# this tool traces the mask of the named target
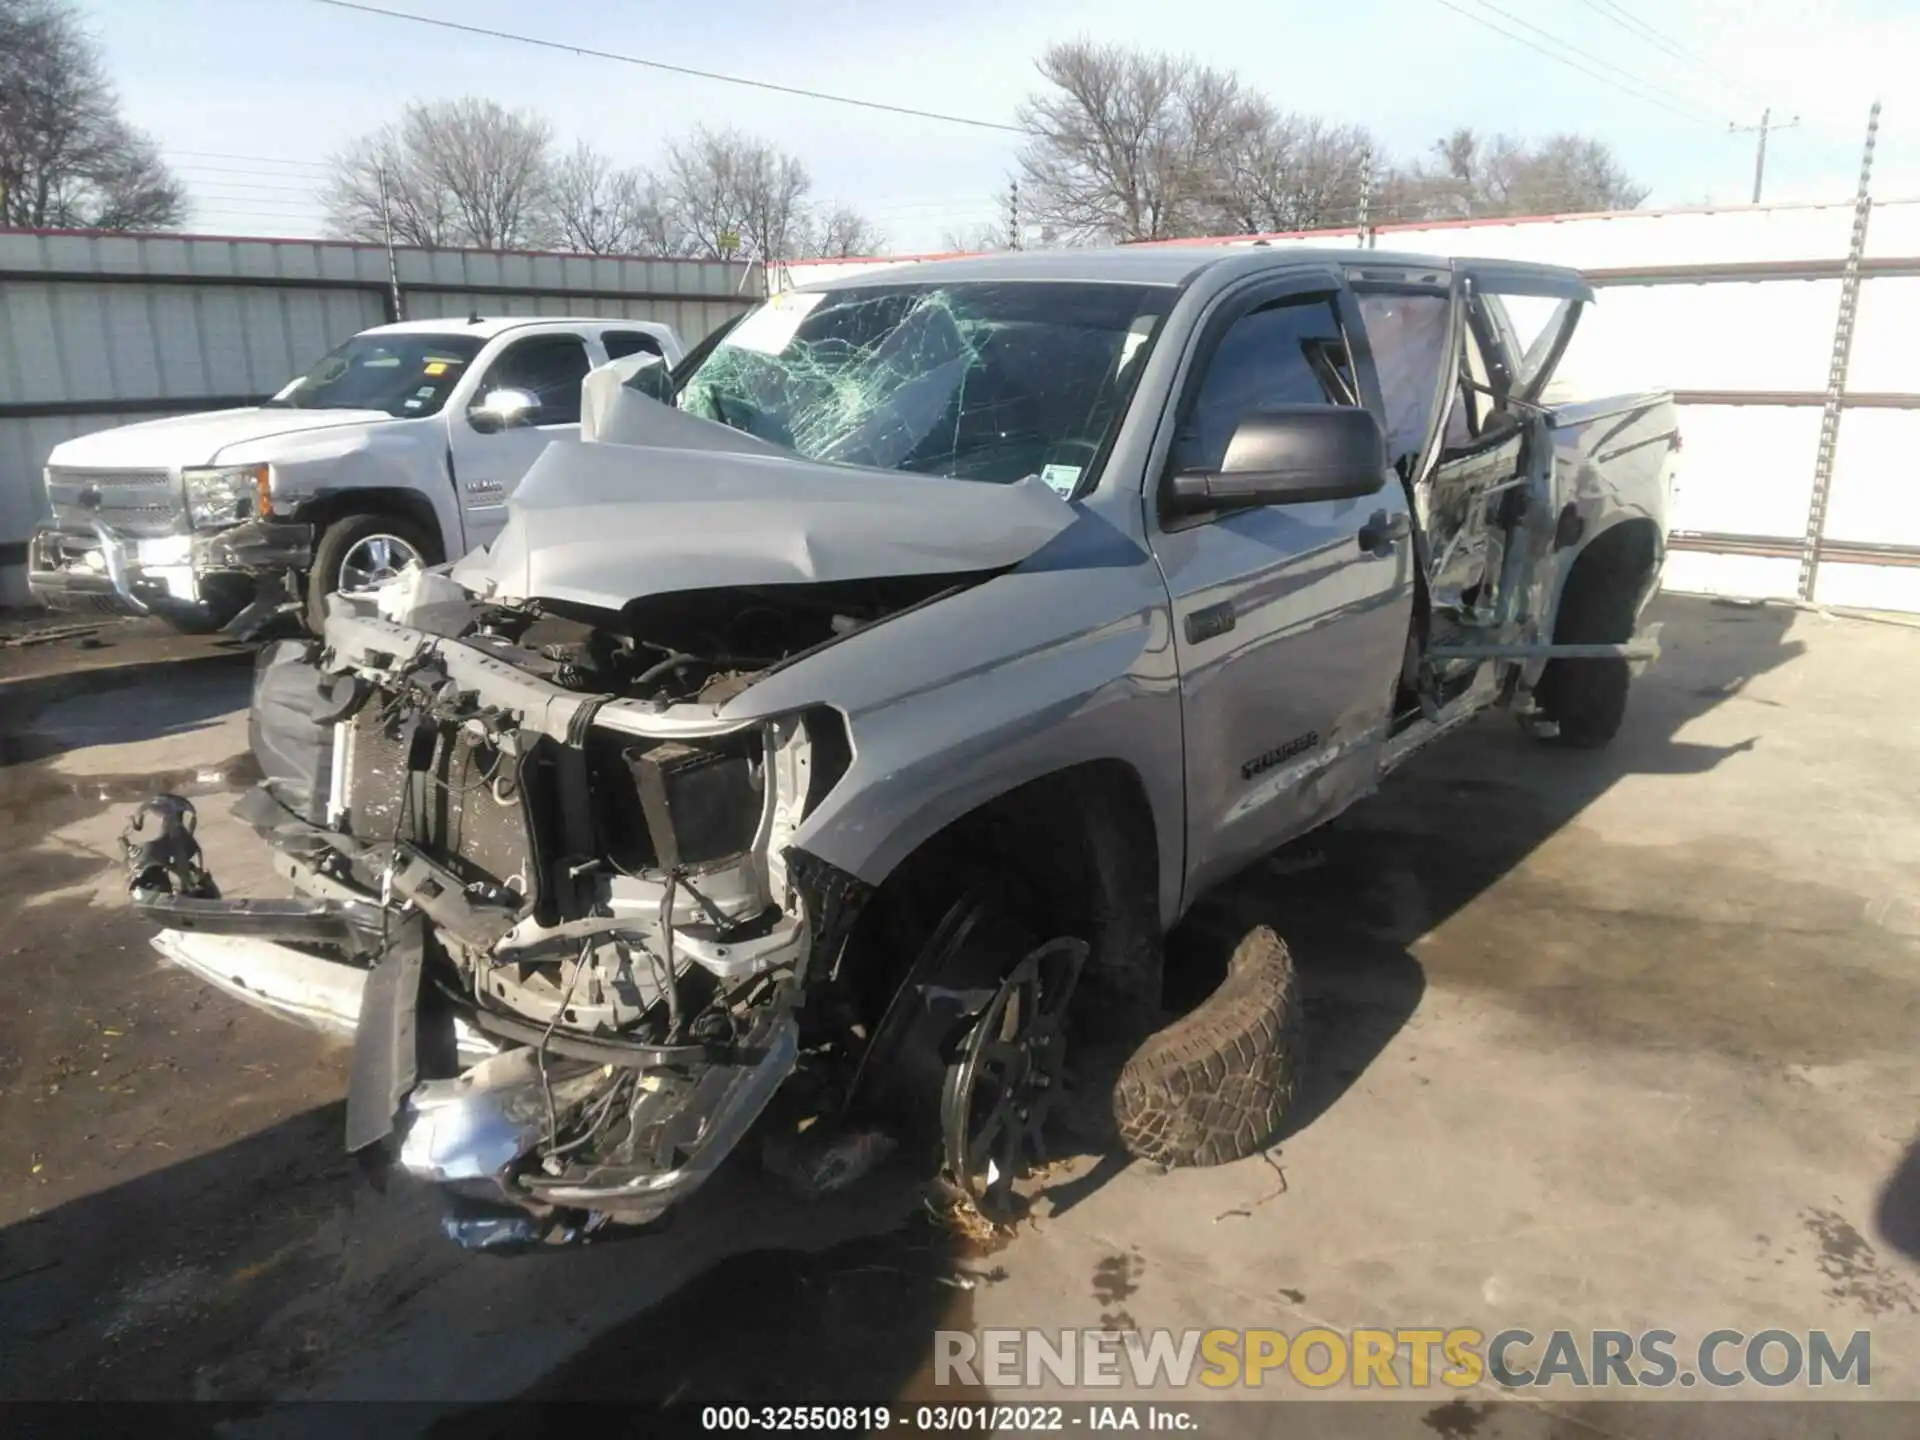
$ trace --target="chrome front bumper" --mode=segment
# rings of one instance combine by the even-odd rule
[[[151,613],[156,587],[170,591],[165,575],[148,576],[138,560],[133,543],[97,521],[84,532],[44,526],[33,535],[29,547],[29,587],[35,601],[49,610],[144,616]],[[182,561],[191,557],[188,537],[167,537],[159,544],[182,550]],[[192,574],[189,562],[184,576],[190,591],[184,598],[190,603],[198,599],[191,591]]]
[[[216,624],[247,601],[252,576],[304,570],[311,564],[311,526],[262,520],[248,522],[211,534],[135,538],[122,535],[99,521],[80,528],[45,526],[36,531],[29,545],[28,585],[34,600],[46,610],[181,618]]]

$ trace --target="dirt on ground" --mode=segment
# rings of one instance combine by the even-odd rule
[[[119,624],[0,651],[0,1395],[12,1398],[429,1398],[446,1408],[435,1424],[470,1433],[466,1402],[503,1398],[611,1398],[642,1407],[925,1399],[934,1331],[996,1325],[1338,1324],[1572,1316],[1591,1323],[1872,1326],[1881,1384],[1920,1394],[1903,1342],[1920,1333],[1920,1188],[1910,1059],[1920,1024],[1920,835],[1912,632],[1679,598],[1661,601],[1669,654],[1640,684],[1621,744],[1602,755],[1547,751],[1490,716],[1420,758],[1342,821],[1236,882],[1285,933],[1306,980],[1309,1046],[1299,1106],[1275,1151],[1231,1167],[1163,1176],[1084,1152],[1046,1179],[1032,1218],[988,1246],[927,1214],[920,1156],[904,1150],[865,1183],[824,1203],[800,1200],[746,1150],[661,1233],[514,1259],[470,1258],[438,1235],[436,1197],[409,1183],[377,1184],[342,1153],[345,1047],[253,1012],[160,961],[122,900],[115,841],[127,811],[157,789],[195,798],[214,871],[234,894],[268,878],[259,844],[224,811],[253,775],[244,730],[251,657],[243,648]],[[1474,1395],[1412,1410],[1434,1434],[1515,1434]]]

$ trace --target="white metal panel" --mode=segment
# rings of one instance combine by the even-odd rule
[[[218,393],[211,385],[206,355],[202,305],[206,294],[196,287],[162,286],[148,292],[155,311],[154,339],[160,354],[161,394],[171,397]],[[98,393],[76,388],[69,398],[89,398]]]
[[[1894,277],[1869,277],[1862,282],[1847,387],[1850,391],[1911,394],[1920,404],[1920,278]]]
[[[1920,567],[1844,563],[1822,560],[1816,576],[1814,599],[1817,604],[1851,608],[1904,612],[1920,612]]]
[[[1920,546],[1920,407],[1911,410],[1851,409],[1843,411],[1824,526],[1825,538],[1881,544]]]
[[[1920,198],[1875,203],[1870,216],[1865,254],[1871,258],[1911,258],[1920,255]]]
[[[1818,445],[1820,410],[1810,407],[1684,406],[1679,419],[1683,445],[1679,458],[1670,528],[1683,531],[1799,539],[1804,535]]]
[[[8,283],[0,286],[0,349],[0,403],[44,402],[63,398],[66,391],[54,305],[54,287],[36,283]]]
[[[1755,599],[1794,598],[1797,592],[1799,564],[1795,559],[1773,558],[1676,550],[1668,553],[1662,576],[1663,589],[1675,592]]]
[[[1560,374],[1584,394],[1602,395],[1643,389],[1817,391],[1825,387],[1841,284],[1840,280],[1610,286],[1598,290],[1595,304],[1582,317]]]

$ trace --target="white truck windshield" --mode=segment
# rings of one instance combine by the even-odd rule
[[[436,414],[485,342],[473,335],[389,334],[358,335],[325,356],[307,375],[295,380],[267,402],[268,406],[311,409],[377,410],[402,419]]]

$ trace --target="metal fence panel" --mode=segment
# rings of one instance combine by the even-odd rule
[[[1685,532],[1773,537],[1790,540],[1798,536],[1805,521],[1820,428],[1820,410],[1815,406],[1683,405],[1680,422],[1684,443],[1670,528]]]
[[[1559,373],[1590,396],[1652,388],[1703,391],[1815,391],[1824,387],[1840,280],[1763,282],[1609,285],[1597,291],[1596,302],[1582,317]]]
[[[1906,393],[1920,401],[1920,277],[1879,277],[1863,280],[1849,369],[1848,389],[1853,392]],[[1920,255],[1920,240],[1916,241],[1915,253]],[[1878,225],[1880,218],[1877,214],[1872,224]]]
[[[1870,564],[1837,560],[1830,552],[1823,557],[1817,577],[1814,599],[1817,604],[1887,611],[1920,612],[1920,567],[1909,565]]]
[[[1920,432],[1920,408],[1908,409],[1852,409],[1843,414],[1824,532],[1828,539],[1861,544],[1920,547]]]

